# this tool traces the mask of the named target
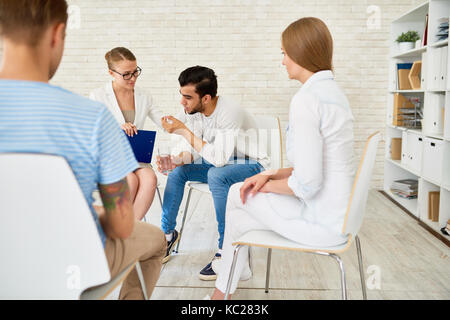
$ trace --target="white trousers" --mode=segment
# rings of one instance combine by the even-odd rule
[[[227,201],[226,218],[224,239],[222,257],[215,287],[223,293],[225,292],[232,264],[234,252],[234,246],[231,244],[236,241],[245,233],[252,230],[271,230],[289,239],[306,245],[313,246],[326,247],[338,245],[344,243],[347,239],[343,235],[331,233],[328,229],[320,225],[310,223],[301,218],[301,212],[304,204],[299,199],[294,196],[282,195],[271,193],[258,193],[252,197],[248,197],[246,203],[242,204],[240,197],[240,189],[243,183],[236,183],[230,188]],[[249,268],[248,253],[248,247],[246,246],[240,249],[231,286],[230,293],[234,293],[236,289],[240,277],[245,268]]]

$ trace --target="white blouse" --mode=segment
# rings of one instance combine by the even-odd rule
[[[160,128],[162,129],[161,122],[163,115],[152,103],[152,99],[151,95],[146,94],[143,90],[136,86],[134,90],[135,106],[135,119],[133,124],[137,127],[138,130],[143,130],[147,116]],[[119,124],[121,125],[125,123],[125,119],[119,106],[112,86],[112,80],[105,85],[92,91],[89,96],[90,99],[103,103],[113,115]]]
[[[288,184],[295,194],[304,205],[301,214],[302,218],[309,222],[318,224],[331,228],[338,233],[342,232],[343,223],[355,173],[353,142],[353,116],[347,99],[333,78],[332,72],[328,70],[315,73],[306,81],[291,101],[289,115],[289,125],[286,138],[287,157],[294,169],[288,180]]]

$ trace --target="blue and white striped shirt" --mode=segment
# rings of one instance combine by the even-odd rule
[[[19,152],[52,154],[62,156],[67,160],[72,169],[93,214],[103,245],[106,239],[97,215],[92,206],[93,200],[92,194],[99,184],[110,184],[120,180],[139,167],[125,135],[111,114],[104,105],[75,94],[62,88],[39,82],[8,80],[0,80],[0,152]]]

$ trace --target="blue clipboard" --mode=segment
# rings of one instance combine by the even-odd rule
[[[138,134],[131,137],[127,135],[129,141],[135,156],[136,160],[143,163],[151,163],[153,151],[155,143],[156,131],[138,130]]]

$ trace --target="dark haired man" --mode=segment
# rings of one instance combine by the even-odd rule
[[[244,125],[249,114],[245,113],[235,102],[228,98],[217,95],[217,78],[213,70],[206,67],[196,66],[184,70],[179,77],[181,100],[184,111],[177,118],[170,116],[163,118],[162,124],[166,131],[179,135],[184,139],[172,152],[174,170],[169,174],[164,195],[162,218],[162,229],[165,233],[168,243],[167,254],[162,263],[169,260],[172,251],[179,238],[179,234],[175,229],[177,215],[187,181],[197,181],[208,184],[213,197],[219,234],[218,251],[212,261],[201,270],[199,277],[203,280],[216,280],[216,269],[214,265],[220,260],[225,226],[225,214],[228,191],[232,184],[240,182],[262,171],[268,164],[268,156],[256,146],[249,146],[248,151],[237,148],[237,138],[241,129],[246,129]],[[159,172],[161,168],[158,160]]]
[[[0,70],[0,153],[48,153],[64,157],[71,167],[89,206],[103,245],[112,277],[116,276],[134,261],[140,261],[148,295],[151,296],[162,266],[161,261],[166,251],[166,241],[160,229],[147,223],[135,221],[129,189],[126,178],[127,174],[135,170],[138,166],[128,141],[110,112],[103,105],[48,83],[57,70],[63,54],[67,19],[67,4],[65,0],[0,0],[0,36],[3,41],[3,55]],[[137,272],[133,269],[127,277],[120,291],[120,299],[143,299],[144,295],[141,289]],[[104,206],[96,211],[93,206],[92,192],[98,187]],[[37,269],[46,267],[34,260],[32,268]],[[15,216],[21,212],[9,212]],[[55,225],[47,228],[62,228]],[[24,240],[24,246],[31,240]]]

